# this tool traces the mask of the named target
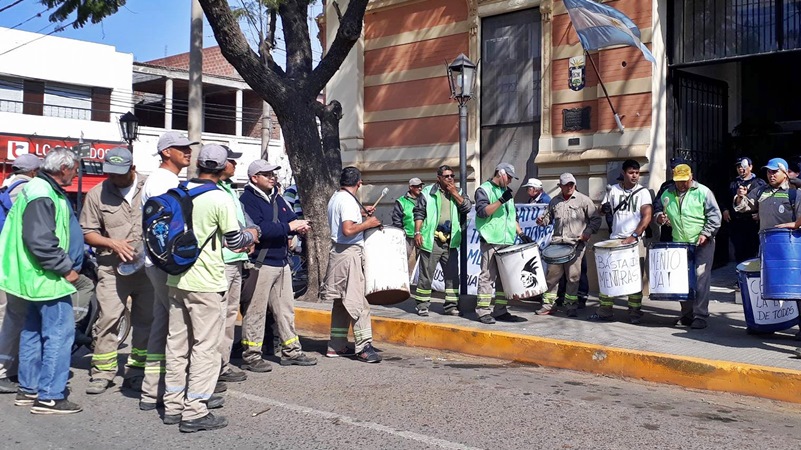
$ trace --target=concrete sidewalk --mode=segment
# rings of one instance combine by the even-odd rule
[[[592,322],[586,318],[596,310],[597,298],[591,297],[586,309],[580,310],[578,318],[567,318],[562,312],[552,316],[538,316],[533,313],[537,304],[511,302],[511,313],[527,318],[527,322],[487,325],[461,317],[441,315],[441,301],[432,305],[430,317],[422,318],[415,315],[413,299],[390,307],[373,306],[373,330],[377,347],[382,342],[441,349],[540,365],[611,375],[630,377],[694,388],[717,390],[801,403],[801,362],[792,351],[801,344],[794,339],[798,327],[769,335],[747,335],[742,305],[734,303],[734,265],[713,271],[709,326],[702,331],[674,325],[680,308],[678,302],[644,300],[645,317],[640,325],[628,324],[625,300],[616,301],[616,322]],[[297,302],[296,322],[298,330],[327,334],[330,326],[330,304]]]

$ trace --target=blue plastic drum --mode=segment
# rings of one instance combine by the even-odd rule
[[[798,308],[795,301],[773,300],[763,299],[761,295],[760,259],[751,259],[743,262],[736,267],[743,304],[744,314],[748,331],[763,333],[785,330],[798,324],[799,320]]]
[[[685,301],[694,300],[697,281],[695,266],[695,245],[687,243],[665,242],[652,243],[649,249],[649,286],[650,290],[649,299],[654,300]]]
[[[801,230],[794,230],[773,228],[760,231],[761,258],[762,298],[780,300],[792,300],[801,298]]]

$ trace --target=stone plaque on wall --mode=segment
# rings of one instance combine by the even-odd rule
[[[591,107],[564,109],[562,110],[563,118],[562,131],[574,131],[587,130],[591,129]]]

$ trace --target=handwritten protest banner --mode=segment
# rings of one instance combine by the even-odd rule
[[[639,249],[636,244],[623,247],[620,240],[608,240],[595,245],[595,259],[599,283],[599,289],[602,294],[613,297],[635,294],[642,290],[642,282]]]

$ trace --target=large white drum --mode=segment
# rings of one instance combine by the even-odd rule
[[[504,291],[507,297],[516,299],[533,297],[543,293],[547,290],[545,275],[545,269],[541,261],[538,243],[517,244],[497,251],[495,255]]]
[[[381,229],[375,228],[366,231],[364,244],[365,264],[365,293],[369,304],[382,305],[396,304],[410,298],[410,289],[408,269],[408,261],[406,249],[406,236],[404,230],[394,227],[386,226]]]
[[[606,296],[613,297],[625,296],[642,292],[642,277],[638,242],[623,245],[620,238],[599,242],[594,245],[596,266],[598,277],[600,293]]]

